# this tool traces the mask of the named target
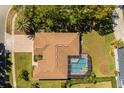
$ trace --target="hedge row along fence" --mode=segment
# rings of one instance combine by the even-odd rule
[[[98,77],[91,79],[91,77],[87,77],[82,79],[72,79],[67,81],[67,87],[71,87],[73,85],[78,84],[82,84],[80,83],[85,84],[89,84],[94,83],[94,84],[98,82],[100,82],[111,81],[112,87],[112,88],[116,88],[117,87],[116,82],[116,80],[114,76],[110,77]]]

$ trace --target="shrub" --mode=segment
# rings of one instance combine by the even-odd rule
[[[66,82],[61,82],[61,88],[66,88],[67,86],[66,87]]]
[[[40,84],[36,82],[37,83],[33,83],[31,87],[34,88],[40,88]]]
[[[118,48],[124,47],[124,42],[120,40],[118,42]]]
[[[34,61],[36,62],[40,60],[42,60],[43,56],[42,58],[42,55],[34,55]]]
[[[93,84],[96,84],[97,82],[97,80],[95,78],[93,81]]]
[[[124,42],[120,39],[121,40],[113,40],[111,43],[112,46],[114,46],[114,48],[120,48],[124,46]]]
[[[22,70],[20,74],[21,79],[24,79],[25,81],[29,81],[29,72],[26,70]]]

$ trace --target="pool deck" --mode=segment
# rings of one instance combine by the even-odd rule
[[[82,54],[79,56],[69,56],[68,60],[69,64],[71,64],[71,61],[69,61],[73,58],[77,58],[80,59],[81,58],[85,58],[87,60],[86,64],[87,62],[87,66],[83,69],[81,70],[83,71],[79,71],[82,73],[74,73],[70,72],[70,69],[68,73],[70,74],[69,75],[68,77],[71,78],[81,78],[85,76],[90,74],[92,70],[92,62],[91,57],[87,54]],[[70,68],[70,65],[69,66],[68,68]]]

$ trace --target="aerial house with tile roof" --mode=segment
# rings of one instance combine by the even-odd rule
[[[78,33],[62,33],[40,32],[35,34],[34,45],[34,55],[41,55],[43,56],[42,60],[40,60],[38,61],[36,66],[34,66],[33,75],[34,78],[41,79],[67,79],[71,76],[76,76],[74,77],[83,76],[89,71],[89,64],[88,55],[86,54],[82,54],[80,53],[81,47],[80,34]],[[91,68],[91,65],[90,66]]]

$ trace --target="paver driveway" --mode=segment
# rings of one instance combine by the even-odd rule
[[[26,35],[14,35],[14,52],[32,52],[33,48],[33,40],[28,37],[30,36]]]

